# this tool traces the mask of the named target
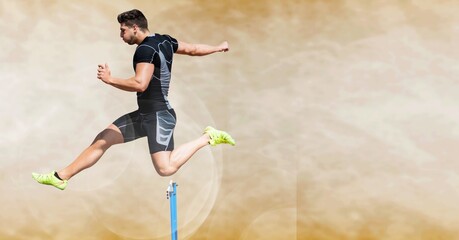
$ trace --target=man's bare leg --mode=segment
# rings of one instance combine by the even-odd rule
[[[207,127],[204,134],[200,137],[192,141],[182,145],[172,151],[164,151],[158,152],[151,154],[152,161],[156,170],[160,176],[168,176],[172,175],[196,153],[200,149],[209,144],[213,146],[224,143],[235,145],[235,142],[229,134],[223,131],[217,130],[211,127]]]
[[[39,183],[47,185],[51,185],[63,191],[66,187],[69,179],[81,171],[94,165],[102,156],[109,147],[115,144],[123,143],[124,139],[119,129],[115,125],[111,124],[111,125],[97,135],[97,136],[90,146],[83,151],[71,164],[57,173],[53,171],[53,172],[46,174],[32,173],[32,177]]]
[[[124,141],[123,137],[120,131],[116,125],[110,124],[106,129],[99,133],[89,147],[84,150],[72,163],[65,168],[57,172],[60,178],[64,180],[68,180],[75,175],[81,171],[92,166],[100,159],[107,149],[113,145],[123,143]]]
[[[194,140],[180,146],[172,151],[164,151],[158,152],[151,154],[151,158],[154,166],[156,170],[160,176],[169,176],[173,174],[184,164],[200,149],[207,145],[210,139],[208,134],[205,134],[200,137]]]

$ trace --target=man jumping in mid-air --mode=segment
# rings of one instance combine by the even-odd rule
[[[147,20],[141,11],[135,9],[118,15],[118,21],[120,25],[120,37],[130,45],[138,45],[134,55],[133,62],[135,76],[127,79],[123,79],[112,77],[107,63],[98,66],[97,78],[108,84],[124,91],[137,92],[138,110],[127,114],[117,119],[104,130],[98,134],[92,144],[87,148],[69,165],[60,171],[43,174],[32,173],[33,178],[40,183],[50,185],[63,190],[67,187],[68,180],[81,171],[94,165],[102,156],[107,149],[113,145],[127,142],[147,136],[152,162],[159,175],[164,176],[169,176],[173,174],[191,158],[193,154],[203,147],[209,144],[213,146],[224,142],[235,146],[235,142],[228,133],[209,127],[205,128],[203,135],[174,149],[173,133],[176,123],[176,115],[167,98],[171,76],[172,59],[174,53],[196,56],[202,56],[218,52],[225,52],[229,50],[228,43],[224,42],[217,46],[211,46],[203,44],[192,44],[179,41],[168,35],[150,34]]]

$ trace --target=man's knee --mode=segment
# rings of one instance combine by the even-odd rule
[[[93,142],[93,146],[95,144],[103,148],[107,149],[111,146],[113,145],[121,142],[122,138],[122,137],[117,135],[121,135],[115,131],[111,129],[105,129],[97,135]]]
[[[98,134],[95,138],[91,145],[94,146],[101,148],[108,149],[110,146],[104,138],[103,136],[103,132],[102,132]]]
[[[156,169],[157,172],[160,176],[165,177],[173,175],[178,169],[177,169],[173,167],[162,167],[164,168],[160,168]]]
[[[178,167],[176,167],[173,163],[170,158],[170,152],[164,151],[160,152],[158,152],[151,154],[151,159],[155,169],[157,173],[161,176],[165,177],[173,175],[174,173],[178,171]]]

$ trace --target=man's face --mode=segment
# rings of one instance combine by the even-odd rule
[[[123,40],[125,42],[130,45],[136,44],[135,43],[135,37],[136,33],[135,30],[135,26],[131,27],[126,26],[123,22],[120,26],[120,36]]]

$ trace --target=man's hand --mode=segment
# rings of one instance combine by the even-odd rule
[[[218,46],[220,48],[219,52],[225,52],[229,51],[229,46],[227,41],[226,41],[222,43]]]
[[[101,80],[105,83],[109,84],[110,82],[111,77],[111,73],[109,68],[107,64],[106,63],[104,64],[100,64],[98,65],[98,69],[97,78]]]

